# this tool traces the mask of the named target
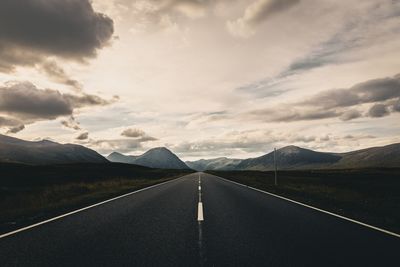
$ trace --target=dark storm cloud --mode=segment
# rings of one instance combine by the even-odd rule
[[[80,134],[75,138],[78,140],[84,140],[88,139],[89,133],[87,132],[85,132]]]
[[[16,65],[32,65],[42,61],[44,57],[50,56],[54,56],[81,61],[85,58],[92,57],[96,55],[97,50],[107,45],[114,31],[112,20],[103,14],[95,12],[89,0],[70,0],[66,1],[54,0],[4,0],[0,2],[0,70],[7,71],[11,71]]]
[[[18,83],[7,87],[0,87],[0,112],[3,112],[11,114],[18,114],[18,117],[27,117],[53,119],[59,116],[68,115],[72,114],[73,106],[70,101],[67,101],[64,95],[55,90],[45,89],[46,90],[37,89],[32,83]]]
[[[20,121],[26,124],[41,120],[50,120],[65,116],[71,116],[75,109],[79,108],[95,106],[101,106],[113,103],[116,99],[106,100],[98,96],[85,94],[77,95],[67,94],[63,94],[56,90],[48,89],[39,89],[32,84],[27,82],[24,83],[9,83],[2,87],[0,87],[0,116],[5,115],[11,120]],[[67,127],[71,125],[72,120],[67,123]]]

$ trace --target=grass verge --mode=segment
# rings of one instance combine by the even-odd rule
[[[1,175],[0,180],[0,233],[4,233],[77,209],[130,192],[189,174],[191,171],[179,170],[158,170],[123,164],[84,164],[41,166],[32,166],[9,164],[2,164],[0,168]]]
[[[400,233],[400,169],[361,169],[357,170],[325,170],[303,171],[278,171],[278,186],[274,186],[274,173],[268,171],[264,172],[260,171],[206,171],[209,173],[246,185],[250,186],[276,194],[319,208],[329,211],[385,229],[398,233]]]

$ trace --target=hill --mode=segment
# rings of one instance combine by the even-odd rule
[[[341,156],[323,152],[319,152],[294,146],[286,146],[276,151],[276,156],[278,165],[280,169],[297,169],[314,168],[318,168],[332,164],[337,163],[341,158]],[[272,170],[274,167],[274,151],[260,157],[247,159],[239,163],[236,167],[237,170]]]
[[[149,150],[143,154],[139,156],[128,156],[115,152],[111,153],[107,158],[113,162],[119,162],[139,165],[152,168],[169,169],[191,169],[173,153],[165,147],[158,147]]]
[[[109,161],[95,151],[80,145],[70,144],[61,144],[47,140],[37,141],[27,141],[16,138],[3,135],[0,135],[0,162],[4,162],[19,163],[37,165],[61,164],[72,163],[106,163]]]
[[[397,167],[400,166],[400,143],[379,147],[375,147],[344,153],[339,153],[319,152],[294,146],[289,146],[278,149],[276,153],[277,163],[279,169],[339,169],[353,168],[351,169],[364,168]],[[245,159],[235,166],[235,170],[272,170],[274,167],[274,151],[267,154],[256,158]]]

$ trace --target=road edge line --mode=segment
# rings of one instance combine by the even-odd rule
[[[63,218],[95,207],[99,206],[118,199],[126,197],[130,195],[138,193],[159,186],[178,180],[187,176],[189,175],[184,175],[184,176],[176,178],[160,183],[136,190],[116,197],[96,203],[67,213],[48,219],[28,226],[9,232],[0,235],[0,239],[19,233],[44,224]]]
[[[238,185],[247,188],[266,194],[270,195],[274,197],[278,198],[297,204],[317,211],[336,217],[356,224],[375,230],[395,237],[400,238],[400,234],[395,233],[375,226],[343,216],[335,213],[331,212],[302,203],[285,197],[281,196],[259,189],[249,186],[233,181],[214,175],[212,175],[218,178]]]

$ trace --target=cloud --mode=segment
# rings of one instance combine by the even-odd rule
[[[9,131],[8,129],[7,134],[13,133],[17,133],[21,131],[25,128],[25,125],[21,124],[21,125],[9,128]]]
[[[400,97],[400,75],[395,75],[397,76],[371,80],[357,84],[347,89],[334,89],[325,91],[314,96],[302,102],[303,105],[316,105],[328,109],[340,107],[347,107],[365,103],[372,103],[396,98]]]
[[[22,124],[28,124],[43,120],[52,120],[60,117],[72,115],[75,110],[81,108],[107,105],[115,102],[115,99],[107,100],[95,95],[83,94],[77,95],[67,94],[63,94],[56,90],[48,89],[39,89],[31,83],[27,82],[22,83],[18,82],[13,83],[8,83],[4,86],[0,88],[0,116],[6,116],[8,119],[8,123],[16,121],[22,122]],[[66,127],[71,126],[73,120],[71,116],[69,122],[64,124]]]
[[[289,122],[307,120],[318,120],[322,119],[338,117],[339,115],[336,111],[332,110],[314,109],[302,109],[298,107],[293,107],[289,105],[282,105],[281,107],[269,108],[260,109],[251,111],[243,115],[243,119],[252,119],[273,122]]]
[[[243,16],[234,21],[228,21],[227,24],[228,30],[235,36],[243,37],[247,37],[254,34],[255,28],[260,24],[264,22],[269,18],[290,8],[300,2],[300,0],[256,0],[245,9]]]
[[[264,79],[259,81],[247,84],[248,85],[241,86],[235,89],[236,90],[240,92],[246,92],[244,93],[254,94],[257,98],[260,97],[274,97],[279,96],[288,92],[292,90],[285,87],[282,87],[282,80],[278,79]]]
[[[140,0],[134,2],[132,6],[132,12],[134,15],[134,25],[131,31],[135,32],[144,30],[149,31],[155,31],[172,29],[178,27],[178,21],[184,18],[194,19],[202,17],[205,15],[208,7],[213,4],[213,1],[205,0],[206,1],[196,0]]]
[[[0,116],[0,127],[9,126],[17,126],[21,124],[23,123],[21,121],[14,118],[11,118],[7,116],[8,117]]]
[[[121,136],[123,136],[131,138],[136,138],[137,141],[143,142],[154,141],[158,140],[157,138],[147,135],[143,130],[135,128],[127,128],[129,129],[125,129],[121,134]]]
[[[71,129],[76,130],[81,130],[80,123],[77,121],[76,121],[75,117],[71,115],[68,119],[69,120],[63,120],[62,119],[61,124],[64,126]]]
[[[89,133],[87,132],[85,132],[80,134],[75,138],[78,140],[84,140],[88,139]]]
[[[237,131],[232,131],[210,138],[187,142],[187,141],[175,144],[167,144],[173,151],[185,157],[216,157],[230,155],[235,155],[244,153],[256,153],[265,154],[270,152],[275,147],[281,147],[289,145],[298,145],[302,147],[307,147],[311,149],[315,146],[320,147],[325,145],[329,142],[335,143],[339,142],[356,142],[363,139],[375,138],[374,136],[368,135],[350,135],[344,136],[328,134],[312,135],[303,134],[295,132],[284,132],[277,130],[265,130],[253,129],[255,130]]]
[[[90,147],[103,154],[108,153],[115,151],[118,151],[122,153],[130,152],[142,148],[142,146],[141,142],[137,140],[121,139],[115,139],[113,140],[91,140],[88,145]]]
[[[385,104],[375,104],[369,109],[368,114],[370,117],[377,118],[389,115],[389,111]]]
[[[133,128],[127,128],[129,129],[125,129],[121,134],[122,136],[135,138],[140,137],[142,137],[146,135],[144,131],[139,129]]]
[[[343,89],[333,89],[324,91],[316,94],[303,101],[283,104],[268,108],[254,110],[242,115],[242,119],[251,119],[274,122],[288,122],[306,120],[316,120],[330,118],[339,118],[344,121],[355,119],[363,116],[361,112],[353,108],[356,107],[361,107],[366,104],[374,104],[369,110],[366,115],[367,116],[376,118],[388,115],[392,112],[397,111],[398,106],[398,102],[392,102],[400,98],[400,74],[393,77],[374,79],[359,83],[349,88]]]
[[[123,153],[131,152],[143,148],[142,144],[145,143],[158,140],[157,138],[150,136],[140,129],[134,128],[127,128],[121,132],[121,136],[129,137],[125,139],[97,139],[99,140],[94,139],[90,139],[87,144],[90,147],[103,154],[106,154],[111,152],[116,151]]]
[[[400,98],[394,102],[392,106],[393,111],[396,112],[400,112]]]
[[[348,110],[344,112],[340,115],[340,119],[343,121],[347,121],[358,118],[362,117],[362,114],[357,110]]]
[[[100,153],[105,154],[115,151],[120,151],[118,152],[124,153],[131,152],[143,148],[142,143],[145,143],[149,141],[153,141],[157,139],[144,137],[143,138],[127,139],[110,139],[90,140],[87,144],[88,146],[94,149]]]
[[[110,18],[103,14],[95,12],[90,0],[47,1],[26,0],[16,0],[12,1],[0,1],[0,71],[11,71],[17,66],[31,66],[42,61],[46,58],[52,56],[78,61],[88,58],[96,56],[97,50],[108,44],[114,31],[113,22]]]
[[[63,68],[62,68],[54,61],[53,61],[48,60],[37,66],[39,70],[40,71],[44,73],[51,79],[55,82],[59,83],[64,84],[71,87],[77,91],[77,92],[81,92],[83,90],[83,86],[78,81],[71,78],[66,74]]]
[[[273,77],[269,77],[261,81],[265,86],[259,90],[249,90],[248,93],[255,93],[257,97],[264,94],[268,96],[268,89],[273,89],[281,83],[283,84],[291,77],[295,78],[300,75],[318,68],[330,65],[338,66],[357,61],[363,61],[372,55],[366,51],[373,50],[385,43],[392,43],[400,30],[399,23],[395,22],[398,18],[400,5],[392,1],[383,1],[378,5],[365,1],[364,5],[359,5],[358,9],[352,12],[352,16],[343,16],[344,13],[335,14],[335,9],[341,5],[332,5],[328,3],[318,3],[313,12],[306,5],[302,5],[297,11],[300,16],[305,12],[310,12],[316,14],[316,10],[323,8],[317,14],[321,15],[321,11],[328,9],[332,9],[331,14],[337,17],[330,19],[340,21],[334,29],[333,33],[326,37],[316,44],[311,44],[304,54],[300,54],[290,62],[288,66],[284,68]],[[326,31],[321,29],[321,33]],[[245,35],[250,33],[245,31]],[[329,32],[327,28],[326,32]]]

